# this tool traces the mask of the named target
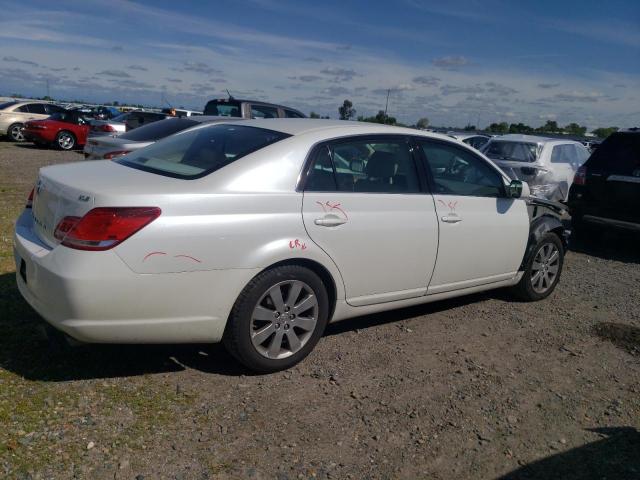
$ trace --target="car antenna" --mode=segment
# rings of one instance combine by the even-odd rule
[[[228,95],[229,99],[228,97],[228,100],[235,100],[235,99],[231,94],[227,88],[226,91]]]

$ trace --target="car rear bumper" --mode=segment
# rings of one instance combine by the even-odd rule
[[[42,243],[32,230],[32,222],[30,210],[26,210],[18,220],[14,237],[14,254],[16,265],[16,278],[19,289],[26,301],[51,325],[79,341],[91,343],[187,343],[216,342],[221,340],[229,313],[240,291],[258,270],[241,269],[155,274],[138,274],[130,270],[114,251],[88,252],[75,250],[62,246],[52,248]]]

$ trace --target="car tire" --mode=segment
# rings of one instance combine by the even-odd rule
[[[547,297],[553,292],[557,285],[561,275],[564,259],[564,247],[561,240],[557,234],[550,232],[543,235],[536,245],[531,256],[527,262],[524,273],[520,281],[512,290],[513,294],[522,301],[536,301],[541,300]]]
[[[320,339],[328,322],[329,310],[329,302],[326,288],[319,276],[307,268],[295,265],[286,265],[267,270],[254,277],[241,293],[235,303],[227,323],[223,340],[225,347],[238,361],[251,370],[260,373],[269,373],[287,369],[298,363],[308,356]]]
[[[76,139],[73,133],[63,130],[56,135],[56,144],[59,149],[67,151],[75,149],[76,144]]]
[[[24,142],[25,138],[22,130],[24,126],[22,123],[15,123],[11,125],[7,130],[7,134],[10,139],[15,142]]]

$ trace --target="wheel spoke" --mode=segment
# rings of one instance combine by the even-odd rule
[[[269,294],[274,304],[276,311],[284,312],[285,306],[280,285],[276,285],[269,290]]]
[[[551,263],[556,262],[559,257],[559,253],[557,250],[553,249],[552,253],[548,259],[548,262]]]
[[[255,308],[252,318],[255,320],[273,321],[275,317],[275,311],[270,310],[261,306]]]
[[[290,306],[291,306],[295,305],[295,303],[303,287],[302,283],[300,282],[296,282],[291,285],[289,292],[287,296],[286,304]]]
[[[277,330],[269,346],[268,351],[268,356],[271,358],[276,358],[281,350],[284,331],[281,329]]]
[[[294,326],[302,329],[306,331],[312,331],[315,327],[316,323],[316,319],[303,317],[297,317],[294,322]]]
[[[302,345],[300,340],[296,334],[293,330],[294,329],[289,329],[286,333],[286,335],[289,345],[291,352],[294,353],[298,351],[301,347]]]
[[[255,345],[259,345],[263,344],[276,330],[273,323],[266,326],[260,330],[254,333],[252,339]]]
[[[534,260],[534,261],[532,264],[532,270],[535,271],[539,271],[542,267],[542,263],[539,262]]]
[[[311,294],[306,297],[299,303],[293,307],[292,311],[297,315],[299,315],[305,312],[311,308],[317,306],[317,301],[314,295]]]
[[[532,285],[537,286],[538,282],[543,274],[542,270],[538,270],[536,274],[532,276],[531,281]]]
[[[559,267],[557,264],[556,265],[552,265],[548,267],[548,273],[553,274],[554,276],[558,273]]]

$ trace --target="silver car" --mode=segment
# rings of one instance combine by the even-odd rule
[[[51,115],[66,110],[62,107],[48,103],[36,101],[8,101],[10,102],[0,103],[0,135],[7,135],[12,141],[21,142],[25,140],[23,132],[24,125],[27,121],[34,120],[42,120],[47,118]]]
[[[196,125],[203,123],[231,122],[237,119],[212,116],[190,116],[192,117],[169,118],[143,126],[118,136],[103,136],[90,138],[84,146],[84,155],[86,159],[93,160],[113,159],[152,144],[158,140]]]

